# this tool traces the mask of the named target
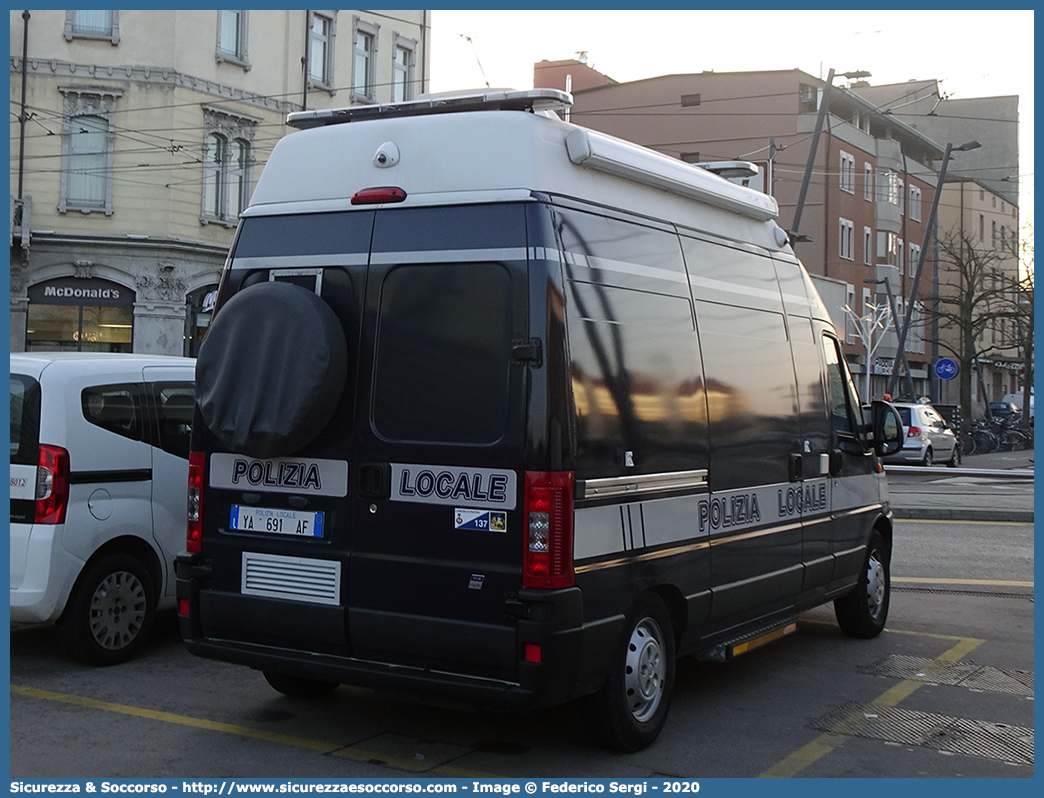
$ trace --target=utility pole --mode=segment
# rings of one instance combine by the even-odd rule
[[[906,308],[903,325],[899,333],[898,347],[891,375],[889,379],[887,391],[893,395],[897,384],[901,352],[905,358],[905,344],[909,328],[926,257],[929,250],[937,221],[939,203],[945,180],[951,153],[957,151],[966,151],[982,147],[978,141],[971,141],[956,147],[950,142],[946,147],[928,221],[926,225],[924,239],[919,256],[909,300]],[[907,366],[904,375],[908,397],[911,401],[916,398],[911,374]]]
[[[792,241],[799,240],[799,228],[818,148],[818,143],[823,127],[829,104],[829,95],[835,75],[834,69],[830,68],[823,91],[823,95],[821,99],[802,183],[793,220],[789,234]],[[841,74],[845,78],[852,79],[869,77],[872,73],[865,71],[854,71]]]
[[[19,120],[19,151],[18,174],[18,198],[20,202],[23,197],[24,154],[25,129],[27,121],[26,105],[27,89],[26,82],[27,70],[28,28],[30,13],[27,9],[22,12],[23,26],[23,40],[21,74],[21,102]]]

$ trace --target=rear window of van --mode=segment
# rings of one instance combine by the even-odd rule
[[[503,266],[493,263],[474,262],[400,266],[387,273],[382,289],[371,418],[378,434],[389,440],[483,444],[498,441],[506,430],[508,415],[508,387],[511,365],[511,298],[510,275]]]

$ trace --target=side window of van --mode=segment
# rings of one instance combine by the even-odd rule
[[[190,437],[194,408],[194,391],[192,383],[165,383],[153,386],[155,404],[158,423],[158,445],[164,451],[185,459],[189,457]]]
[[[388,439],[402,441],[487,444],[497,442],[507,430],[512,327],[511,278],[505,267],[495,263],[477,262],[400,266],[388,272],[382,288],[371,417],[377,433]]]
[[[91,387],[84,389],[81,395],[82,408],[85,419],[90,423],[126,438],[137,441],[144,440],[147,428],[144,410],[145,405],[143,386],[134,383]]]
[[[606,216],[556,209],[556,227],[564,252],[567,333],[577,440],[576,468],[585,475],[610,476],[625,473],[650,473],[707,468],[707,406],[693,313],[678,238],[673,232]]]
[[[855,438],[859,432],[859,420],[861,416],[857,395],[849,372],[845,364],[837,341],[826,336],[823,340],[827,370],[827,383],[828,399],[833,427],[840,437]]]

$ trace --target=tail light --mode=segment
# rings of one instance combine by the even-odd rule
[[[69,454],[66,449],[54,446],[40,445],[35,492],[35,506],[34,523],[49,524],[65,523],[69,497]]]
[[[186,548],[188,552],[200,552],[202,537],[202,503],[203,487],[205,483],[205,473],[206,457],[205,453],[193,451],[189,456],[187,508],[187,531]]]
[[[359,205],[403,202],[406,198],[406,193],[403,189],[396,187],[375,187],[361,190],[355,193],[351,198],[350,203],[353,205]]]
[[[523,586],[534,588],[559,588],[570,587],[574,585],[573,549],[574,472],[526,472],[524,492],[525,521],[527,534],[523,560]]]
[[[909,426],[907,435],[909,438],[921,437],[922,433],[921,428],[914,426]]]

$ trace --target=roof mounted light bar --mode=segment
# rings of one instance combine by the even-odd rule
[[[553,89],[537,89],[525,91],[506,89],[496,89],[473,92],[453,92],[429,95],[417,100],[399,103],[353,106],[347,108],[294,112],[287,115],[287,124],[298,129],[305,129],[349,122],[398,117],[475,111],[514,110],[536,113],[561,110],[572,106],[572,95],[562,91]]]

